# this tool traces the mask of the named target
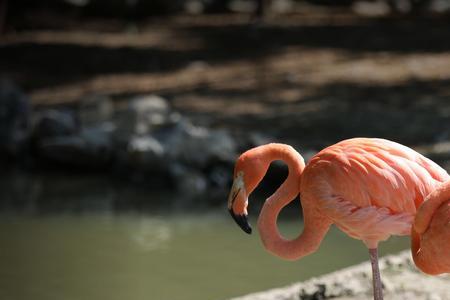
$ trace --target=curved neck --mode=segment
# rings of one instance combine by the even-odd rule
[[[434,191],[427,196],[417,212],[411,231],[411,250],[413,259],[418,268],[428,274],[435,275],[443,273],[448,273],[450,269],[450,260],[446,260],[446,257],[439,254],[449,250],[450,242],[446,243],[449,231],[445,234],[450,218],[449,212],[450,202],[450,180],[441,185]]]
[[[415,264],[419,269],[428,274],[433,275],[437,275],[441,273],[440,268],[439,262],[439,258],[436,259],[436,254],[428,252],[426,246],[425,249],[421,243],[421,237],[412,227],[411,236],[411,252],[413,260]]]
[[[288,240],[280,235],[277,225],[277,218],[282,209],[296,197],[299,195],[301,176],[305,166],[303,159],[295,150],[287,151],[278,147],[273,147],[272,152],[271,159],[268,164],[274,160],[283,160],[288,166],[289,170],[289,174],[287,178],[274,194],[267,199],[263,207],[258,220],[258,226],[262,242],[268,251],[282,258],[292,260],[300,258],[315,251],[332,223],[317,212],[314,207],[305,202],[303,204],[304,230],[298,237],[292,240]]]
[[[420,268],[422,270],[427,270],[427,264],[420,250],[421,246],[420,240],[420,236],[419,235],[414,228],[412,228],[411,233],[411,251],[412,257],[416,266]]]
[[[427,229],[435,212],[442,204],[450,199],[450,180],[441,185],[429,195],[426,198],[418,210],[415,217],[414,223],[414,227],[415,231],[419,234],[423,234]]]
[[[250,167],[253,169],[258,169],[258,172],[248,172],[249,174],[253,174],[256,176],[250,176],[245,178],[245,182],[247,183],[247,191],[248,195],[251,194],[266,174],[271,163],[275,161],[282,161],[286,163],[289,169],[289,176],[296,178],[297,185],[300,186],[300,177],[305,167],[304,159],[293,147],[285,144],[272,143],[254,148],[244,153],[240,158],[244,161],[251,161],[255,162]]]

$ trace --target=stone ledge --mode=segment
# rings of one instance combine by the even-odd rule
[[[234,298],[231,300],[320,300],[324,299],[343,300],[357,299],[360,300],[369,300],[373,299],[372,295],[371,276],[371,270],[369,261],[357,265],[299,283],[284,287],[247,295],[242,297]],[[405,300],[409,299],[422,300],[441,300],[450,299],[450,275],[432,276],[426,275],[420,272],[413,264],[409,250],[393,255],[383,257],[380,261],[385,300]]]

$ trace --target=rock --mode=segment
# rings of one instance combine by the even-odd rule
[[[131,167],[134,172],[139,172],[168,174],[177,189],[191,195],[204,192],[206,188],[212,186],[221,188],[228,185],[229,177],[224,175],[224,166],[235,158],[236,150],[235,142],[227,131],[221,130],[212,130],[202,127],[196,127],[189,121],[172,112],[163,127],[153,130],[151,134],[140,135],[136,134],[131,136],[124,151],[118,150],[118,167],[124,169]]]
[[[109,157],[111,154],[113,145],[112,144],[111,136],[112,134],[112,128],[107,126],[99,126],[97,127],[87,128],[83,128],[79,135],[86,143],[89,146],[90,150],[89,152],[95,155],[102,156],[106,155]]]
[[[119,112],[117,116],[117,127],[114,133],[114,139],[119,148],[127,148],[118,155],[120,162],[131,163],[131,167],[137,167],[142,169],[157,168],[161,167],[161,160],[165,159],[171,162],[178,163],[197,170],[207,167],[212,162],[234,161],[236,153],[236,142],[226,130],[212,130],[202,127],[194,126],[190,121],[171,111],[166,100],[157,96],[152,95],[134,98],[124,111]]]
[[[51,162],[65,165],[92,168],[104,167],[111,161],[113,154],[112,133],[115,129],[112,123],[108,122],[108,118],[112,115],[107,98],[96,98],[80,108],[79,115],[75,115],[75,112],[71,110],[45,110],[37,113],[33,132],[34,144],[39,156]],[[80,123],[76,121],[80,119]]]
[[[28,98],[19,88],[9,81],[5,80],[0,80],[0,151],[7,153],[14,156],[23,150],[29,135],[30,123],[30,107]]]
[[[364,263],[344,269],[283,288],[279,288],[235,298],[232,300],[266,300],[281,299],[285,300],[312,299],[361,300],[369,300],[373,299],[372,293],[371,274],[371,269],[369,261]],[[430,276],[421,273],[414,265],[411,258],[410,251],[406,250],[397,255],[393,255],[381,258],[380,265],[384,289],[384,293],[387,299],[395,300],[412,299],[418,300],[441,299],[450,299],[450,291],[448,287],[450,283],[450,275]]]
[[[111,123],[113,117],[114,111],[114,106],[111,99],[106,96],[97,95],[93,95],[83,99],[78,109],[78,115],[80,120],[81,126],[85,127],[89,127],[101,125],[102,126],[106,123]]]
[[[119,112],[116,121],[117,125],[117,129],[115,133],[115,138],[120,142],[128,141],[133,135],[144,135],[150,133],[157,128],[168,122],[170,114],[169,106],[166,100],[158,96],[150,95],[134,98],[136,99],[131,100],[127,108],[123,111]]]
[[[127,149],[127,161],[129,165],[135,168],[146,170],[155,170],[162,169],[168,166],[164,160],[165,151],[163,147],[159,141],[154,138],[150,136],[134,136],[129,142]]]
[[[71,111],[67,110],[56,110],[52,109],[50,110],[46,110],[37,113],[34,122],[35,123],[33,131],[33,135],[36,140],[40,140],[45,138],[66,136],[76,134],[78,130],[78,127],[75,116]]]
[[[167,121],[170,110],[169,111],[169,106],[166,100],[158,96],[150,95],[136,98],[130,102],[130,106],[131,110],[136,113],[135,115],[137,120],[136,125],[136,129],[138,134],[143,134],[147,133],[151,131],[153,127],[159,126],[163,124]]]
[[[40,155],[50,161],[61,164],[73,166],[92,168],[105,167],[111,161],[112,155],[112,145],[110,132],[103,130],[100,128],[91,128],[89,129],[84,129],[78,134],[72,135],[49,137],[40,140],[37,146]]]
[[[197,127],[192,124],[188,120],[182,119],[177,124],[158,133],[160,139],[166,150],[167,154],[170,159],[182,162],[187,165],[199,168],[205,167],[212,161],[232,161],[236,155],[236,145],[230,134],[224,130],[212,130],[202,127]]]

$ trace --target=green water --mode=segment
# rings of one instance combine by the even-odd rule
[[[205,214],[180,217],[176,215],[169,216],[93,214],[80,216],[67,215],[49,216],[0,216],[0,299],[11,300],[79,300],[100,299],[117,300],[130,299],[181,300],[223,299],[284,285],[342,268],[368,259],[367,250],[361,242],[349,238],[335,228],[330,231],[318,252],[296,262],[286,262],[270,255],[263,250],[257,234],[249,236],[240,231],[232,221],[221,214]],[[394,238],[380,246],[381,255],[398,251],[408,247],[408,238]],[[281,223],[282,231],[288,236],[293,237],[301,226],[299,222],[292,221]]]

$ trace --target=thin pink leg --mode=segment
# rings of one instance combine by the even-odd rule
[[[374,300],[383,300],[383,296],[382,287],[379,268],[378,261],[378,249],[376,248],[372,248],[374,249],[369,249],[370,258],[372,269],[373,289],[374,296]]]

